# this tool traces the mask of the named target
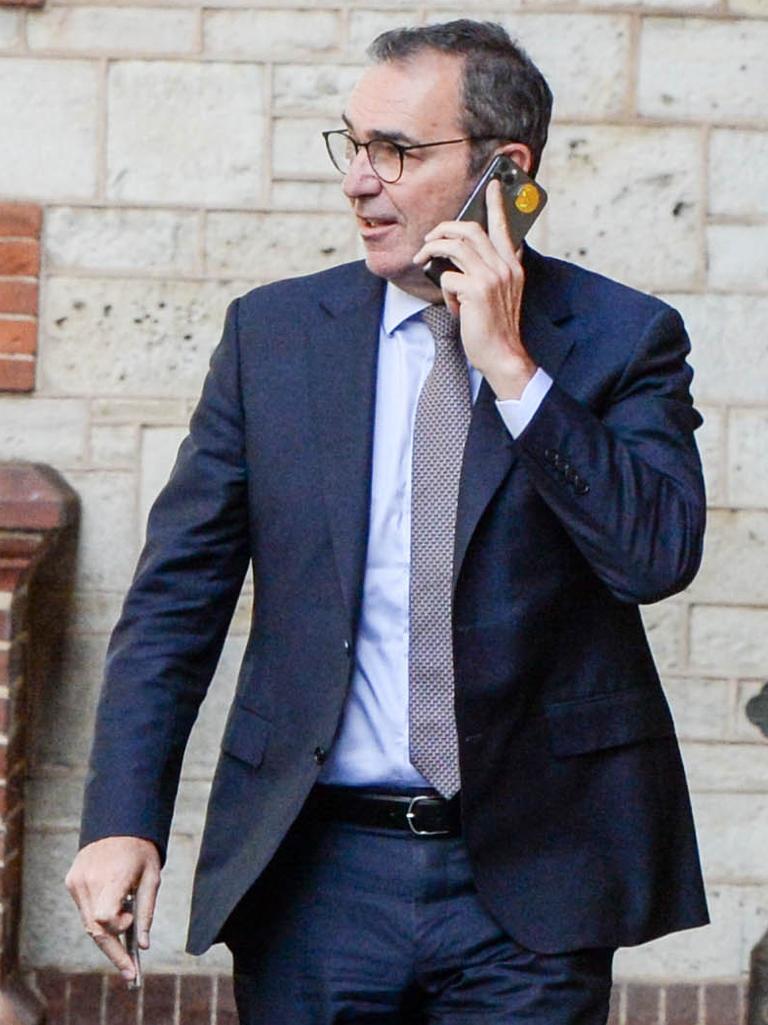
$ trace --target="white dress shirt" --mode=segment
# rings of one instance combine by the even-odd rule
[[[369,534],[360,621],[356,645],[354,673],[338,734],[319,778],[322,782],[349,786],[430,787],[409,761],[408,684],[411,463],[414,419],[419,393],[434,361],[434,338],[418,315],[429,303],[409,295],[390,283],[386,289],[380,329],[376,391]],[[520,399],[495,403],[510,433],[516,438],[534,415],[552,383],[548,375],[539,368]],[[480,372],[468,365],[473,403],[483,380]]]

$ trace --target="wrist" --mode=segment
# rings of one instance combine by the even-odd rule
[[[488,369],[484,376],[495,395],[497,400],[502,401],[511,399],[519,400],[528,384],[534,376],[538,368],[532,359],[526,355],[511,355]]]

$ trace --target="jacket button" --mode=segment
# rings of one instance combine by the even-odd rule
[[[350,656],[352,648],[349,640],[345,639],[343,642],[343,648],[346,654]]]
[[[574,485],[575,492],[579,495],[583,495],[587,494],[590,490],[589,484],[582,480],[580,480],[579,483]]]
[[[321,765],[326,761],[327,757],[327,751],[323,747],[319,746],[315,749],[313,757],[315,762],[319,765]]]
[[[557,453],[552,448],[548,448],[544,450],[544,456],[547,461],[551,463],[554,463],[557,457]]]

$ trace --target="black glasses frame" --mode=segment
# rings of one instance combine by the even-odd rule
[[[341,136],[351,143],[354,148],[356,157],[361,149],[365,149],[368,161],[375,175],[383,182],[387,184],[396,183],[401,178],[404,168],[404,157],[411,150],[436,147],[464,142],[489,141],[499,138],[498,136],[472,136],[420,144],[413,144],[405,146],[386,138],[373,139],[366,142],[358,142],[347,129],[336,129],[322,132],[328,154],[335,168],[343,175],[347,174],[348,168],[340,167],[333,155],[331,138],[335,136]],[[392,178],[382,176],[372,161],[369,146],[381,143],[386,143],[397,151],[399,159],[399,170],[396,176]]]

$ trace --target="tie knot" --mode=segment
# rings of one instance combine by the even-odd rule
[[[433,304],[423,310],[421,315],[434,337],[437,345],[458,342],[460,338],[459,320],[450,313],[445,305]]]

